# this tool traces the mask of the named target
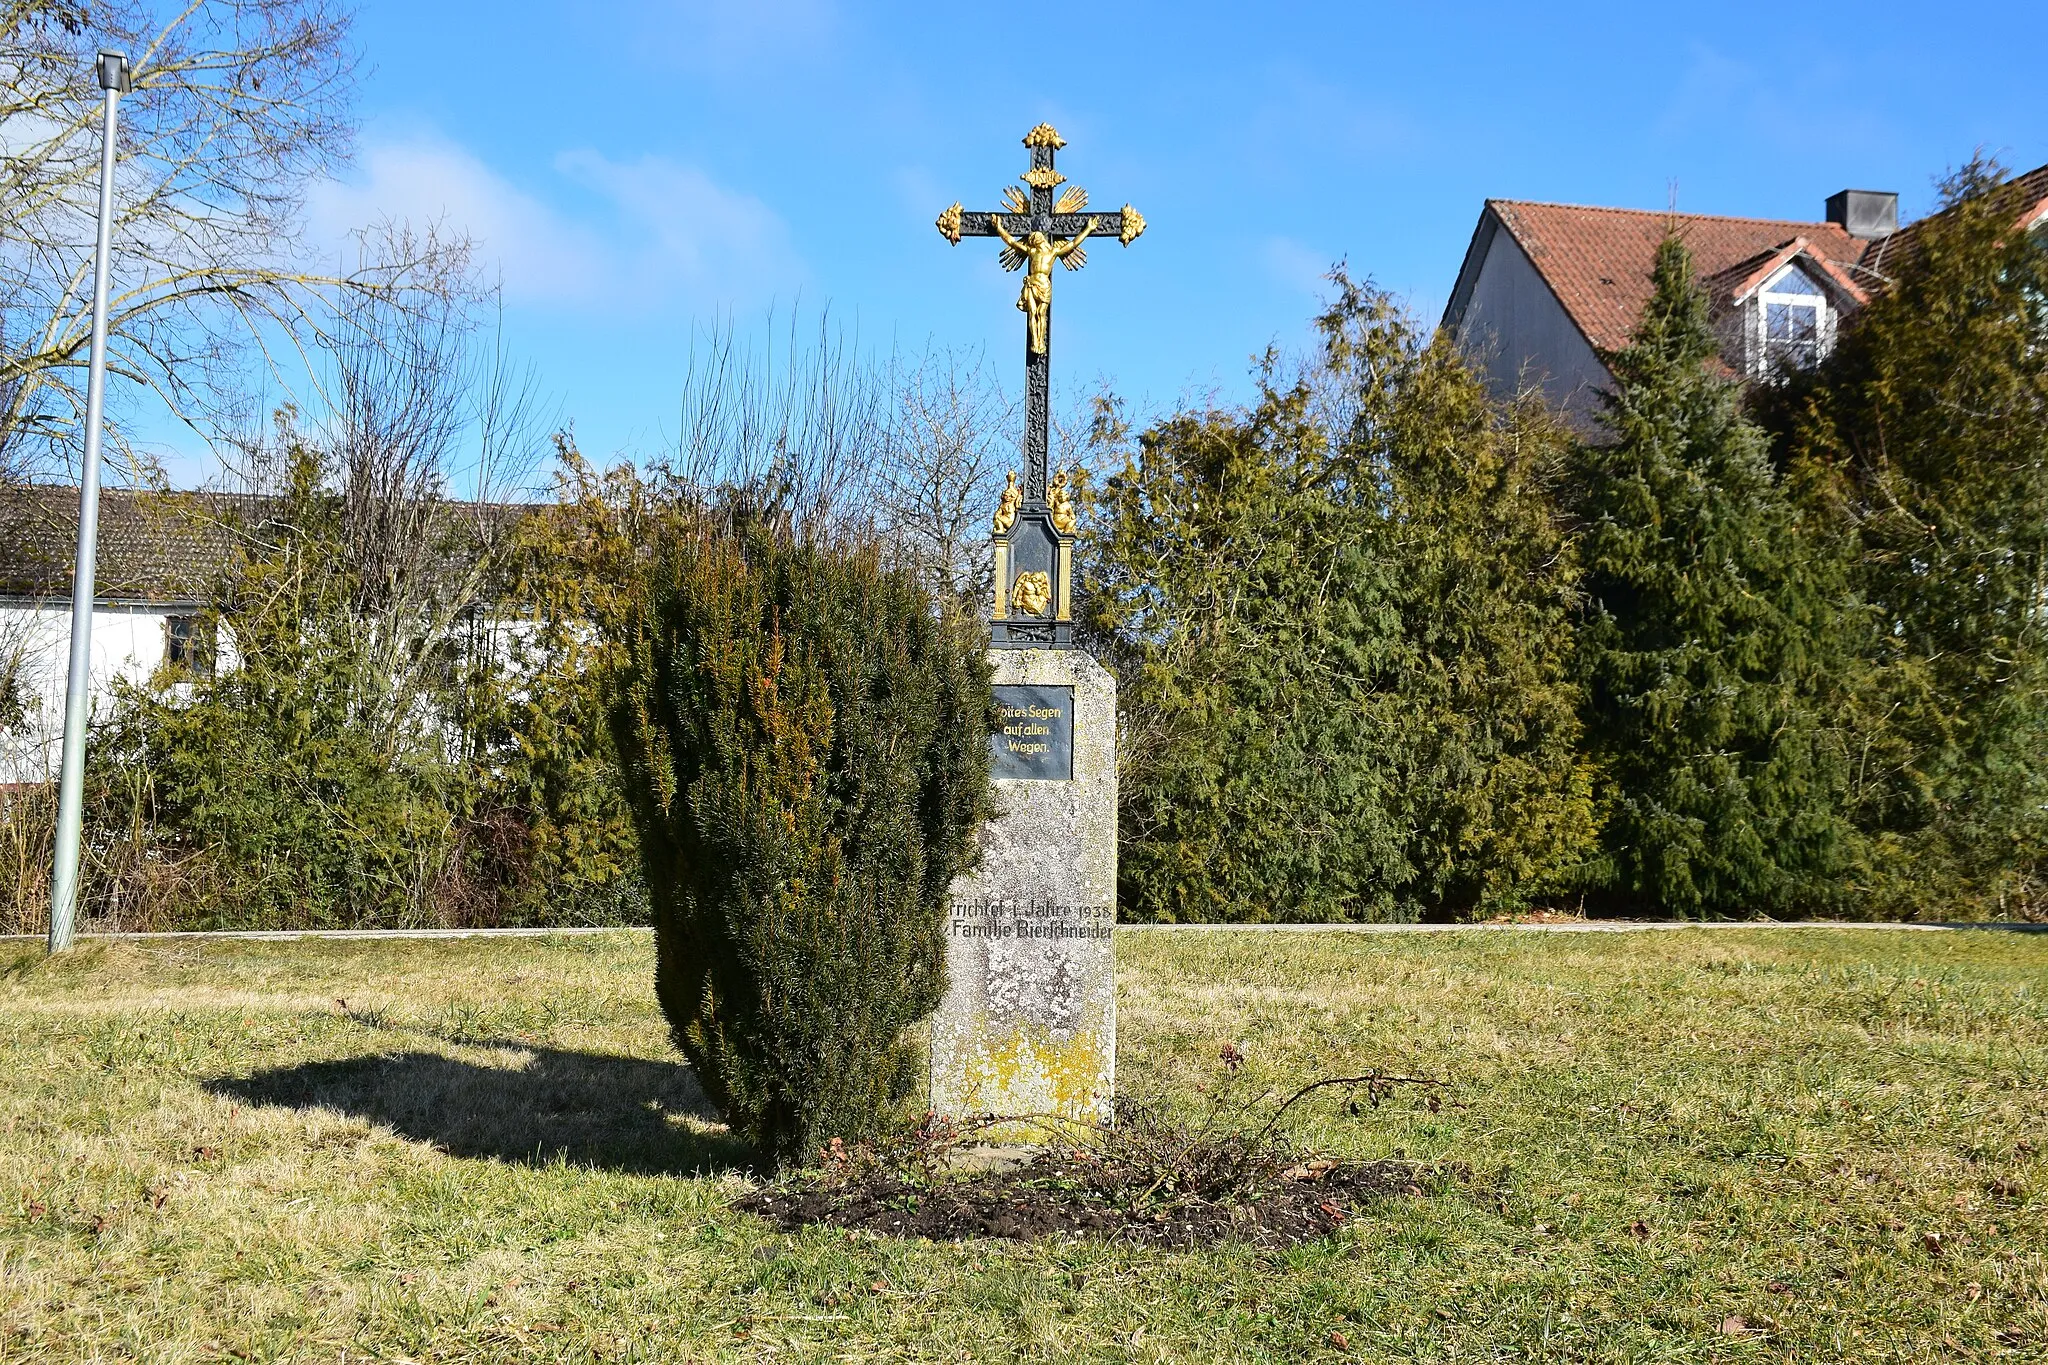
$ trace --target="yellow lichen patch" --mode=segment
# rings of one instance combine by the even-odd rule
[[[1091,1123],[1105,1115],[1110,1097],[1110,1060],[1101,1034],[1093,1029],[1078,1029],[1061,1039],[1042,1029],[1023,1024],[1004,1034],[989,1037],[965,1059],[959,1092],[966,1110],[1002,1114],[1049,1114]]]

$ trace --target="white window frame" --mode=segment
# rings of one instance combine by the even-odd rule
[[[1768,331],[1768,308],[1773,304],[1816,308],[1818,314],[1815,337],[1815,361],[1824,360],[1834,347],[1837,332],[1838,312],[1826,287],[1816,276],[1816,272],[1804,268],[1797,257],[1783,265],[1753,294],[1747,309],[1748,316],[1745,328],[1749,358],[1748,370],[1753,377],[1770,378],[1772,370]],[[1778,292],[1772,287],[1794,269],[1813,287],[1816,293]]]

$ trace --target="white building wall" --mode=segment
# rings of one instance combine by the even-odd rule
[[[69,657],[71,611],[69,601],[36,603],[0,600],[0,651],[21,650],[26,716],[21,726],[0,736],[0,785],[54,781],[60,758]],[[168,642],[166,622],[171,615],[191,614],[192,608],[157,605],[100,604],[94,611],[90,679],[95,716],[105,715],[116,678],[140,682],[151,676],[164,660]]]
[[[1612,384],[1609,372],[1510,232],[1504,228],[1494,231],[1458,329],[1460,348],[1475,361],[1495,395],[1509,398],[1526,387],[1538,386],[1548,404],[1580,423],[1590,424],[1601,412],[1599,394]]]

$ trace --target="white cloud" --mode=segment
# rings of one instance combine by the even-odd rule
[[[1652,127],[1659,136],[1703,135],[1726,147],[1732,138],[1759,137],[1768,142],[1781,142],[1783,129],[1799,128],[1801,154],[1810,159],[1816,151],[1863,150],[1896,140],[1868,105],[1868,92],[1845,74],[1839,61],[1823,51],[1803,69],[1799,81],[1787,81],[1780,66],[1744,60],[1695,41],[1682,77],[1675,82]]]
[[[961,197],[958,193],[948,194],[931,170],[922,166],[899,166],[890,173],[889,180],[898,197],[898,203],[909,219],[932,219],[948,204]]]
[[[720,186],[702,171],[656,156],[622,164],[591,150],[573,150],[556,157],[548,182],[532,192],[515,184],[467,149],[435,135],[369,141],[358,177],[317,186],[308,200],[315,238],[339,245],[355,230],[384,219],[434,224],[471,236],[480,265],[501,277],[509,302],[639,312],[684,300],[702,306],[745,304],[792,291],[804,275],[784,221],[760,199]]]
[[[1273,149],[1297,145],[1305,136],[1312,139],[1321,160],[1378,163],[1416,152],[1425,137],[1414,115],[1382,97],[1366,96],[1353,89],[1319,79],[1293,63],[1280,63],[1257,74],[1250,86],[1259,96],[1249,115],[1236,121],[1231,133],[1255,158],[1254,165],[1270,162],[1269,173],[1291,164],[1291,159],[1274,160]]]
[[[672,291],[728,303],[752,301],[792,289],[803,273],[784,221],[759,198],[722,187],[700,170],[653,155],[622,164],[587,149],[563,153],[556,161],[557,169],[612,204],[629,252],[633,287]]]
[[[1732,117],[1755,114],[1760,103],[1768,104],[1773,96],[1755,67],[1695,43],[1685,72],[1673,86],[1655,125],[1657,132],[1668,135],[1703,126],[1725,127]]]
[[[473,238],[480,261],[501,271],[508,298],[521,302],[578,302],[597,295],[607,270],[605,245],[596,232],[568,220],[543,201],[519,189],[467,150],[439,138],[421,137],[402,141],[372,142],[362,157],[362,173],[350,183],[329,182],[315,187],[309,198],[309,214],[317,237],[336,244],[346,242],[349,233],[387,218],[421,227],[437,223]]]

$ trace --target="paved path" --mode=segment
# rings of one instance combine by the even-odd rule
[[[1119,924],[1121,933],[1342,933],[1363,934],[1512,932],[1597,933],[1700,930],[1891,930],[1921,932],[1994,931],[2048,934],[2048,923],[1978,922],[1903,923],[1855,921],[1616,921],[1478,924]],[[647,928],[578,927],[522,928],[477,929],[313,930],[277,931],[178,931],[139,933],[80,933],[79,940],[253,940],[258,941],[415,939],[520,938],[618,933],[647,934]],[[43,935],[0,935],[0,941],[43,941]]]

